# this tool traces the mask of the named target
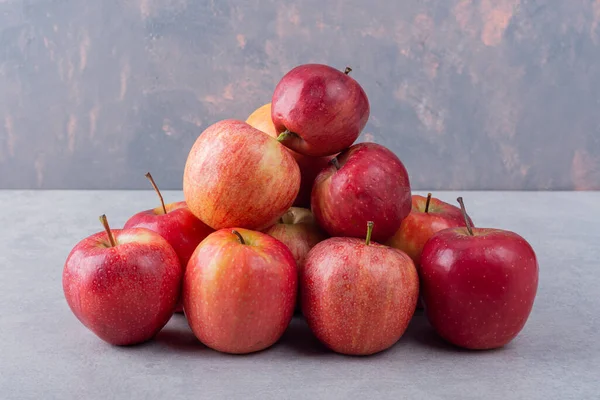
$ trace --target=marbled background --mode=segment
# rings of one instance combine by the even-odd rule
[[[392,148],[407,165],[415,189],[600,189],[600,0],[331,0],[211,0],[0,0],[0,188],[150,188],[143,174],[150,170],[162,188],[180,188],[184,161],[194,140],[208,125],[222,118],[246,118],[255,108],[269,101],[273,88],[282,75],[297,64],[316,61],[338,67],[353,66],[353,76],[364,86],[372,105],[371,118],[360,140],[377,142]]]

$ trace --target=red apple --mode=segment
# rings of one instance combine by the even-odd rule
[[[410,213],[402,222],[399,230],[385,244],[403,251],[411,257],[418,269],[419,269],[421,253],[425,244],[431,237],[435,233],[441,230],[454,227],[462,227],[466,226],[460,208],[432,197],[430,192],[427,197],[416,195],[412,195],[412,209]],[[469,222],[473,225],[470,217]]]
[[[297,264],[299,275],[303,267],[305,258],[312,247],[326,238],[325,235],[316,223],[310,210],[302,208],[293,207],[283,215],[278,223],[265,230],[266,233],[285,244],[291,251]],[[297,309],[299,309],[299,302],[297,302]]]
[[[106,217],[102,215],[101,219],[107,232],[97,233],[79,242],[71,251],[64,266],[62,277],[64,294],[70,308],[79,321],[101,339],[114,345],[130,345],[140,343],[150,339],[163,328],[173,314],[181,290],[183,271],[175,252],[169,243],[157,233],[144,228],[122,229],[110,230]]]
[[[301,179],[299,192],[292,206],[306,208],[310,207],[310,200],[312,188],[315,179],[321,170],[327,166],[333,156],[317,157],[307,156],[288,149],[298,163],[300,169]],[[248,118],[246,122],[253,127],[262,131],[275,138],[279,137],[271,118],[271,103],[267,103],[254,111]]]
[[[189,259],[197,246],[213,230],[193,215],[184,201],[165,204],[162,196],[150,173],[145,174],[150,181],[160,200],[161,206],[153,209],[142,211],[132,216],[124,225],[124,229],[137,228],[146,228],[156,232],[166,239],[175,251],[182,267],[184,271]],[[175,312],[182,312],[183,308],[180,300],[177,306]]]
[[[369,117],[370,109],[368,98],[360,85],[348,73],[352,70],[348,68],[343,72],[327,65],[315,64],[305,64],[294,68],[286,74],[276,86],[272,99],[272,119],[281,142],[291,149],[305,155],[316,156],[333,155],[352,145],[363,129]]]
[[[314,183],[311,200],[312,210],[319,225],[331,236],[360,237],[364,235],[364,227],[368,221],[374,221],[375,225],[373,240],[382,243],[389,239],[400,227],[402,221],[411,211],[411,191],[408,174],[403,164],[393,152],[381,145],[373,143],[361,143],[352,146],[333,159],[330,166],[321,171]]]
[[[185,167],[183,181],[183,188],[185,200],[193,214],[213,229],[232,227],[239,227],[261,230],[271,225],[290,208],[298,193],[300,184],[300,176],[299,167],[290,153],[276,140],[244,122],[235,120],[223,120],[210,126],[198,137],[189,154]]]
[[[426,244],[422,252],[420,269],[422,296],[427,317],[438,334],[444,339],[454,345],[470,349],[491,349],[504,346],[517,336],[524,326],[532,309],[538,286],[538,264],[534,250],[524,238],[513,232],[489,228],[472,228],[468,223],[466,227],[450,228],[436,233]]]
[[[419,291],[419,284],[417,272],[413,262],[405,253],[393,248],[370,242],[373,226],[370,222],[366,241],[354,238],[330,238],[317,244],[308,254],[300,279],[301,293],[301,308],[310,328],[320,341],[335,352],[352,355],[369,355],[385,350],[397,342],[405,331],[414,313]]]
[[[189,324],[197,338],[208,347],[221,352],[240,354],[260,351],[273,345],[283,334],[292,318],[297,290],[297,269],[293,256],[288,248],[281,242],[264,233],[239,228],[219,230],[209,235],[197,248],[189,262],[184,280],[183,296],[184,310]]]

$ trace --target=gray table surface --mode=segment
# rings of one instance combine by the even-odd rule
[[[156,197],[151,191],[0,191],[0,303],[3,307],[0,322],[0,399],[154,399],[188,398],[205,399],[376,399],[588,399],[600,399],[600,264],[600,193],[462,192],[471,215],[478,226],[492,226],[516,231],[528,239],[538,254],[540,266],[540,285],[533,311],[525,328],[513,342],[503,349],[484,352],[461,351],[445,344],[435,336],[423,315],[416,315],[405,335],[389,350],[372,357],[349,357],[331,353],[318,344],[302,319],[296,317],[280,342],[266,351],[246,356],[223,355],[206,348],[195,339],[182,316],[175,316],[153,341],[143,345],[125,348],[113,347],[99,340],[75,319],[64,300],[61,283],[62,267],[68,252],[82,238],[101,229],[97,217],[106,212],[113,227],[121,226],[132,213],[156,206]],[[459,192],[442,192],[435,195],[453,203]],[[181,199],[181,192],[165,192],[166,201]]]

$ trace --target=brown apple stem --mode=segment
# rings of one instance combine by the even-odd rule
[[[332,164],[335,166],[336,170],[339,170],[341,167],[337,158],[338,157],[335,157],[331,159],[330,162]]]
[[[164,201],[162,195],[155,182],[150,172],[147,172],[145,175],[149,180],[151,184],[156,192],[160,200],[164,214],[167,214],[167,212]]]
[[[352,68],[350,67],[346,67],[344,71],[344,74],[348,75],[352,70]]]
[[[457,200],[459,203],[461,207],[461,211],[463,216],[465,220],[466,226],[469,234],[472,236],[474,235],[472,229],[464,204],[462,197],[458,197]]]
[[[232,233],[236,235],[237,236],[240,243],[240,244],[244,245],[246,244],[241,234],[237,231],[236,230],[232,230]]]
[[[368,221],[367,224],[367,233],[365,243],[367,246],[370,245],[372,233],[374,225],[374,222],[372,221]]]
[[[432,193],[428,193],[425,207],[425,211],[423,212],[428,213],[429,208],[432,195]]]
[[[99,217],[99,218],[108,236],[111,247],[115,247],[116,246],[116,242],[109,225],[108,222],[107,218],[105,214],[104,214]]]

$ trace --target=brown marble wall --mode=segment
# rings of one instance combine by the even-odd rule
[[[338,67],[353,66],[353,76],[364,86],[372,105],[371,118],[360,140],[377,142],[393,148],[409,169],[414,189],[600,189],[600,0],[396,0],[299,0],[209,0],[0,0],[0,188],[149,188],[144,173],[149,169],[163,188],[180,188],[184,160],[195,138],[208,125],[222,118],[245,118],[252,110],[268,101],[275,84],[285,72],[299,63],[320,62]]]

